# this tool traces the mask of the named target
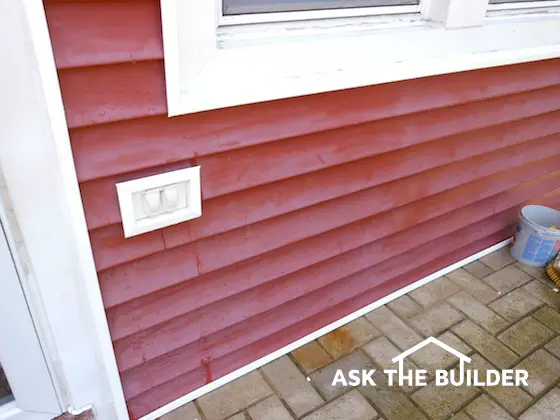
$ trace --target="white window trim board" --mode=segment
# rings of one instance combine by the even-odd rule
[[[0,190],[13,240],[9,247],[20,266],[20,279],[56,391],[60,407],[76,410],[92,405],[97,418],[111,420],[129,419],[104,309],[83,210],[55,64],[42,0],[5,0],[0,3],[0,38],[11,42],[0,42],[0,55],[4,58],[0,73],[0,162],[4,186]]]
[[[194,0],[161,0],[165,62],[166,85],[169,116],[173,116],[233,106],[449,73],[560,57],[560,10],[516,16],[486,17],[489,0],[424,0],[421,4],[422,23],[411,19],[410,25],[403,24],[403,15],[382,17],[381,29],[359,30],[360,25],[353,26],[354,18],[281,23],[259,23],[250,25],[218,27],[219,15],[216,0],[205,2]],[[300,38],[282,34],[283,25],[299,25]],[[323,33],[317,32],[317,27],[323,27]]]

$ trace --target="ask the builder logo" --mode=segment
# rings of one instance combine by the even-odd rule
[[[398,362],[398,369],[387,369],[383,371],[387,378],[387,385],[392,386],[426,386],[428,381],[428,371],[423,369],[404,369],[404,359],[427,345],[432,344],[439,346],[459,359],[459,368],[450,370],[440,369],[435,370],[435,386],[480,386],[484,387],[503,386],[528,386],[528,371],[520,369],[505,369],[501,370],[491,369],[484,371],[479,371],[475,369],[469,369],[467,365],[471,363],[471,358],[454,349],[436,338],[430,337],[392,359],[393,364]],[[346,373],[339,369],[336,373],[331,385],[356,386],[376,386],[372,376],[377,370],[350,370]]]

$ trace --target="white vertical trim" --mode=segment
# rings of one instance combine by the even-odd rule
[[[480,26],[484,23],[484,20],[488,7],[489,0],[423,0],[421,3],[421,12],[424,19],[442,24],[446,28],[462,28]]]
[[[42,0],[5,0],[18,14],[0,15],[1,38],[10,41],[0,43],[2,62],[0,69],[0,165],[6,188],[3,200],[9,214],[9,228],[14,237],[13,249],[22,266],[21,280],[56,387],[61,405],[79,408],[92,404],[98,419],[127,419],[128,415],[101,297],[78,186],[55,64]]]
[[[451,4],[447,15],[447,19],[445,23],[445,28],[458,28],[482,26],[485,18],[489,0],[451,0]]]
[[[216,34],[217,20],[215,0],[200,1],[196,0],[160,0],[163,25],[162,29],[165,59],[164,59],[168,112],[169,116],[178,115],[175,111],[184,107],[182,100],[187,91],[196,86],[199,76],[206,64],[215,54],[217,49]]]
[[[160,417],[238,378],[255,370],[332,331],[370,312],[375,309],[388,303],[436,279],[483,257],[508,245],[512,242],[512,237],[440,270],[388,295],[383,298],[364,307],[292,343],[206,385],[140,418],[139,420],[156,420]]]
[[[182,87],[179,74],[180,68],[180,60],[182,60],[184,55],[179,54],[179,26],[177,8],[174,0],[161,0],[161,6],[162,22],[166,23],[162,26],[162,30],[164,57],[164,62],[166,91],[167,107],[169,111],[169,116],[173,116],[172,111],[180,106],[181,90]]]

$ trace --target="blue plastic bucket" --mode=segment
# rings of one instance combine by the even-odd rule
[[[560,247],[560,212],[556,210],[546,207],[537,205],[530,205],[522,208],[520,215],[520,221],[517,227],[511,251],[513,257],[524,264],[535,267],[543,267],[556,256]],[[554,225],[558,230],[551,229]]]

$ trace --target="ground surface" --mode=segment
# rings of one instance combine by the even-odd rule
[[[281,358],[165,416],[161,420],[291,420],[295,419],[316,420],[425,420],[429,419],[478,420],[560,420],[560,297],[542,271],[523,266],[512,259],[507,249],[503,249],[432,282]],[[331,387],[336,370],[371,368],[379,370],[392,368],[391,359],[429,336],[433,336],[473,358],[470,366],[480,370],[513,368],[526,369],[529,374],[529,387],[435,387],[433,381],[424,387],[388,387],[384,376],[378,372],[375,377],[376,387]],[[408,365],[429,370],[457,367],[458,359],[432,344],[407,358]]]

